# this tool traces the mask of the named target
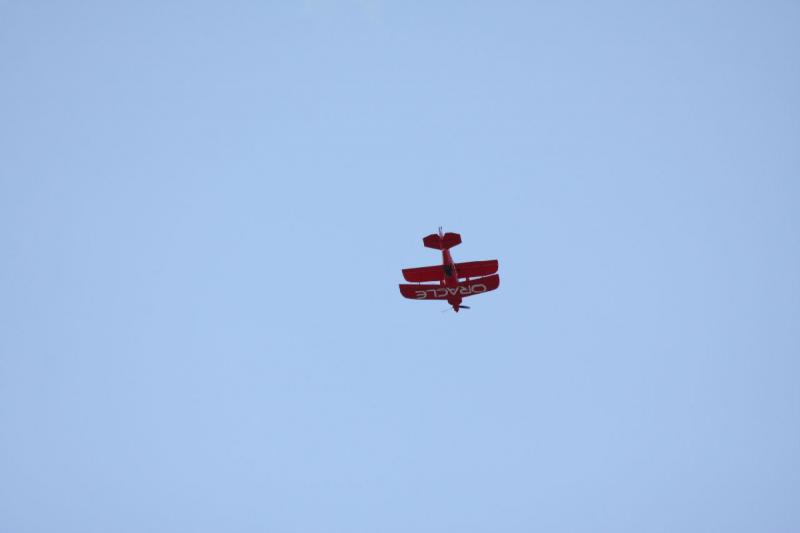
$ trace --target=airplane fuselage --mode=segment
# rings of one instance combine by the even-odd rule
[[[459,285],[458,282],[458,273],[454,262],[451,256],[449,248],[442,251],[444,276],[442,283],[443,286],[452,289],[457,289]],[[447,300],[449,304],[453,306],[454,311],[458,312],[463,298],[458,290],[453,291],[449,291]]]

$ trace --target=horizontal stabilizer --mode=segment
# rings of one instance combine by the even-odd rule
[[[456,246],[462,242],[460,234],[454,233],[446,233],[442,236],[435,234],[428,235],[422,239],[425,247],[441,250],[446,250]]]

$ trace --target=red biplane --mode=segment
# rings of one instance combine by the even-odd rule
[[[418,300],[446,300],[453,308],[455,312],[470,308],[461,304],[464,297],[480,294],[497,289],[499,285],[498,261],[494,260],[454,263],[450,253],[451,248],[461,243],[461,236],[456,233],[443,233],[440,226],[438,234],[432,234],[423,238],[424,246],[442,251],[443,265],[406,269],[402,270],[405,280],[413,284],[399,284],[401,294],[406,298]],[[422,284],[434,281],[440,282],[437,284]]]

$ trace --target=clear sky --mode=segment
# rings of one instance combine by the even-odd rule
[[[800,5],[797,1],[529,2],[133,2],[0,0],[0,531],[9,533],[274,532],[800,532],[800,37]],[[500,259],[501,289],[469,300],[470,311],[442,313],[445,304],[403,300],[397,290],[401,268],[435,264],[440,258],[420,241],[440,225],[463,235],[455,260]]]

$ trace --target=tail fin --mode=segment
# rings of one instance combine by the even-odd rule
[[[456,246],[462,242],[460,234],[454,233],[442,233],[440,228],[439,234],[432,234],[425,237],[423,239],[424,246],[427,247],[439,250],[446,250]]]

